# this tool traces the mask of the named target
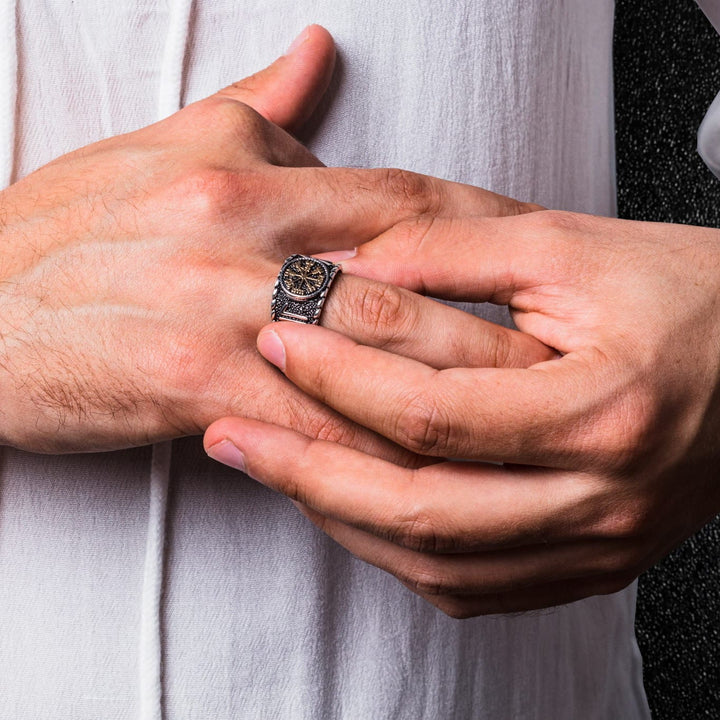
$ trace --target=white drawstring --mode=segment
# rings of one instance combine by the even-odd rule
[[[140,635],[139,668],[140,705],[139,720],[163,720],[163,687],[162,608],[166,522],[172,451],[172,442],[153,444],[150,478],[148,524],[143,582]],[[161,67],[157,112],[158,119],[165,118],[178,110],[181,104],[184,66],[192,5],[192,0],[175,0],[171,6],[168,29]]]
[[[0,191],[10,185],[13,180],[14,170],[15,136],[17,93],[17,15],[16,0],[0,0]],[[6,449],[0,448],[0,460]]]
[[[7,187],[13,181],[14,169],[15,137],[17,91],[17,13],[16,0],[0,0],[0,73],[5,76],[0,79],[0,189]]]
[[[176,112],[181,107],[184,66],[193,0],[174,0],[170,12],[168,32],[162,60],[158,101],[158,119],[162,119]]]
[[[162,606],[166,515],[170,473],[172,442],[153,444],[150,477],[148,523],[143,580],[140,635],[139,667],[140,677],[140,720],[162,720]]]

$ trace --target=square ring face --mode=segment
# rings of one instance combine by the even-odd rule
[[[293,298],[302,299],[308,299],[320,293],[325,286],[329,277],[328,269],[324,264],[312,258],[300,257],[292,260],[284,267],[280,275],[280,282],[283,290]]]

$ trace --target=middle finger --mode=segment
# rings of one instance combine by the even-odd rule
[[[476,317],[468,313],[398,287],[349,275],[339,275],[326,302],[322,317],[323,326],[346,336],[361,344],[378,348],[416,360],[436,369],[458,367],[526,367],[555,357],[555,352],[531,336]]]

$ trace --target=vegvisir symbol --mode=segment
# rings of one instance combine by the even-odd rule
[[[290,292],[297,295],[309,295],[320,289],[325,281],[325,274],[321,265],[315,261],[304,258],[295,260],[288,265],[283,274],[283,280],[285,285]]]
[[[308,256],[296,254],[286,259],[282,266],[273,290],[271,305],[271,320],[276,321],[284,320],[308,324],[319,324],[320,315],[330,286],[337,274],[341,272],[340,266]]]

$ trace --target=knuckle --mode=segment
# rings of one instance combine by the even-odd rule
[[[174,204],[188,212],[193,216],[205,220],[214,220],[222,216],[227,212],[233,189],[236,184],[233,174],[228,171],[219,169],[202,167],[193,169],[176,180],[172,189]]]
[[[541,210],[531,213],[532,222],[537,223],[539,229],[542,233],[551,237],[576,237],[584,233],[592,232],[595,226],[591,215],[563,210]]]
[[[600,552],[593,558],[591,569],[597,575],[601,577],[613,577],[620,573],[633,573],[638,576],[641,571],[640,553],[637,546],[633,543],[621,542],[613,542],[611,547]]]
[[[433,512],[422,507],[417,507],[395,522],[390,538],[393,543],[416,552],[430,555],[444,552],[450,549],[451,542],[444,532],[440,531]]]
[[[534,214],[534,220],[544,229],[551,232],[563,234],[565,233],[572,234],[576,233],[581,228],[582,218],[582,214],[565,211],[555,210],[542,210]]]
[[[621,474],[632,476],[645,465],[648,455],[652,453],[663,433],[658,431],[659,412],[654,398],[639,389],[635,389],[629,393],[620,391],[616,393],[616,401],[608,403],[605,415],[601,420],[598,435],[599,447],[598,457],[604,458],[609,469]]]
[[[422,248],[424,243],[430,234],[433,227],[437,221],[436,217],[430,214],[422,214],[401,221],[392,228],[392,241],[398,252],[407,256],[411,256],[419,252]]]
[[[202,132],[203,128],[206,128],[213,114],[213,102],[214,98],[208,98],[189,104],[177,112],[171,115],[163,120],[164,130],[170,128],[182,136],[188,134],[193,137]]]
[[[257,161],[258,156],[266,158],[272,155],[272,144],[277,141],[276,128],[251,106],[233,97],[231,86],[211,97],[188,106],[177,114],[177,121],[182,123],[182,136],[193,145],[193,151],[199,145],[205,149],[205,154],[213,157],[218,165],[226,163],[228,159],[228,147],[232,147],[232,157],[235,164],[242,161],[249,166]]]
[[[384,171],[384,184],[387,191],[402,206],[410,210],[415,214],[422,215],[427,214],[434,215],[439,212],[441,205],[441,199],[438,185],[429,178],[414,172],[396,168],[389,168]]]
[[[492,359],[495,368],[501,368],[510,366],[513,355],[514,347],[511,341],[510,334],[498,328],[494,333],[492,337],[493,346]]]
[[[541,205],[536,203],[514,200],[515,206],[515,211],[518,215],[522,214],[526,214],[543,211],[547,210],[547,208]]]
[[[209,127],[216,137],[232,139],[258,133],[263,134],[267,125],[263,117],[250,106],[233,98],[233,93],[241,89],[238,82],[221,91],[215,96],[207,100],[207,108],[204,119],[207,123],[204,129],[206,133]]]
[[[402,445],[413,452],[424,455],[436,455],[441,456],[445,454],[450,444],[451,432],[450,422],[445,413],[424,387],[420,391],[416,392],[400,410],[397,415],[393,435]]]
[[[436,551],[438,544],[437,538],[432,523],[429,519],[419,514],[410,518],[404,519],[396,526],[392,541],[401,546],[420,553]]]
[[[648,526],[648,522],[650,519],[650,513],[647,503],[637,500],[627,503],[614,511],[607,520],[606,525],[606,531],[610,537],[626,540],[637,540],[643,537]]]
[[[411,587],[417,594],[428,596],[442,596],[449,595],[456,591],[456,583],[440,568],[431,560],[422,559],[411,570],[404,579],[405,583]]]
[[[388,233],[392,240],[393,251],[399,257],[412,257],[422,251],[424,244],[428,239],[437,221],[436,216],[424,214],[426,215],[415,215],[396,223]]]
[[[498,198],[498,216],[516,216],[546,210],[546,208],[537,204],[528,202],[524,202],[508,196],[499,195]]]
[[[355,445],[357,440],[357,428],[351,425],[349,421],[338,416],[330,415],[325,415],[313,414],[305,421],[305,432],[311,437],[341,445],[351,447]]]
[[[206,136],[209,128],[211,129],[214,140],[222,141],[235,135],[237,128],[238,119],[235,106],[239,105],[228,97],[224,97],[221,92],[215,95],[190,104],[167,120],[173,123],[180,129],[184,129],[188,139],[195,139]]]
[[[244,173],[240,174],[221,168],[201,167],[192,169],[176,179],[171,188],[169,202],[170,206],[177,209],[179,217],[202,223],[204,230],[209,225],[225,222],[243,208],[256,206],[263,192],[262,184],[267,184],[267,180],[253,173]]]
[[[369,283],[363,290],[359,302],[353,305],[358,311],[360,324],[369,330],[373,335],[385,340],[392,340],[406,325],[409,319],[404,294],[400,289],[392,285],[385,285],[377,283]]]
[[[626,480],[613,478],[600,481],[605,488],[593,498],[587,498],[595,507],[588,507],[588,527],[594,529],[600,537],[620,543],[605,561],[599,558],[601,565],[604,561],[609,567],[615,562],[623,563],[629,562],[631,557],[641,549],[653,525],[655,513],[652,501],[636,488],[630,488],[625,485]],[[623,487],[617,484],[623,482]]]
[[[213,380],[213,376],[210,359],[197,353],[198,343],[204,340],[194,335],[182,336],[177,334],[169,343],[165,344],[164,350],[154,354],[154,364],[151,372],[152,376],[163,378],[167,388],[182,402],[189,402],[192,398],[205,396]]]
[[[323,440],[348,446],[352,446],[356,438],[357,427],[347,420],[329,410],[318,405],[302,403],[288,399],[282,403],[282,415],[286,420],[287,426],[292,428],[312,439]]]

